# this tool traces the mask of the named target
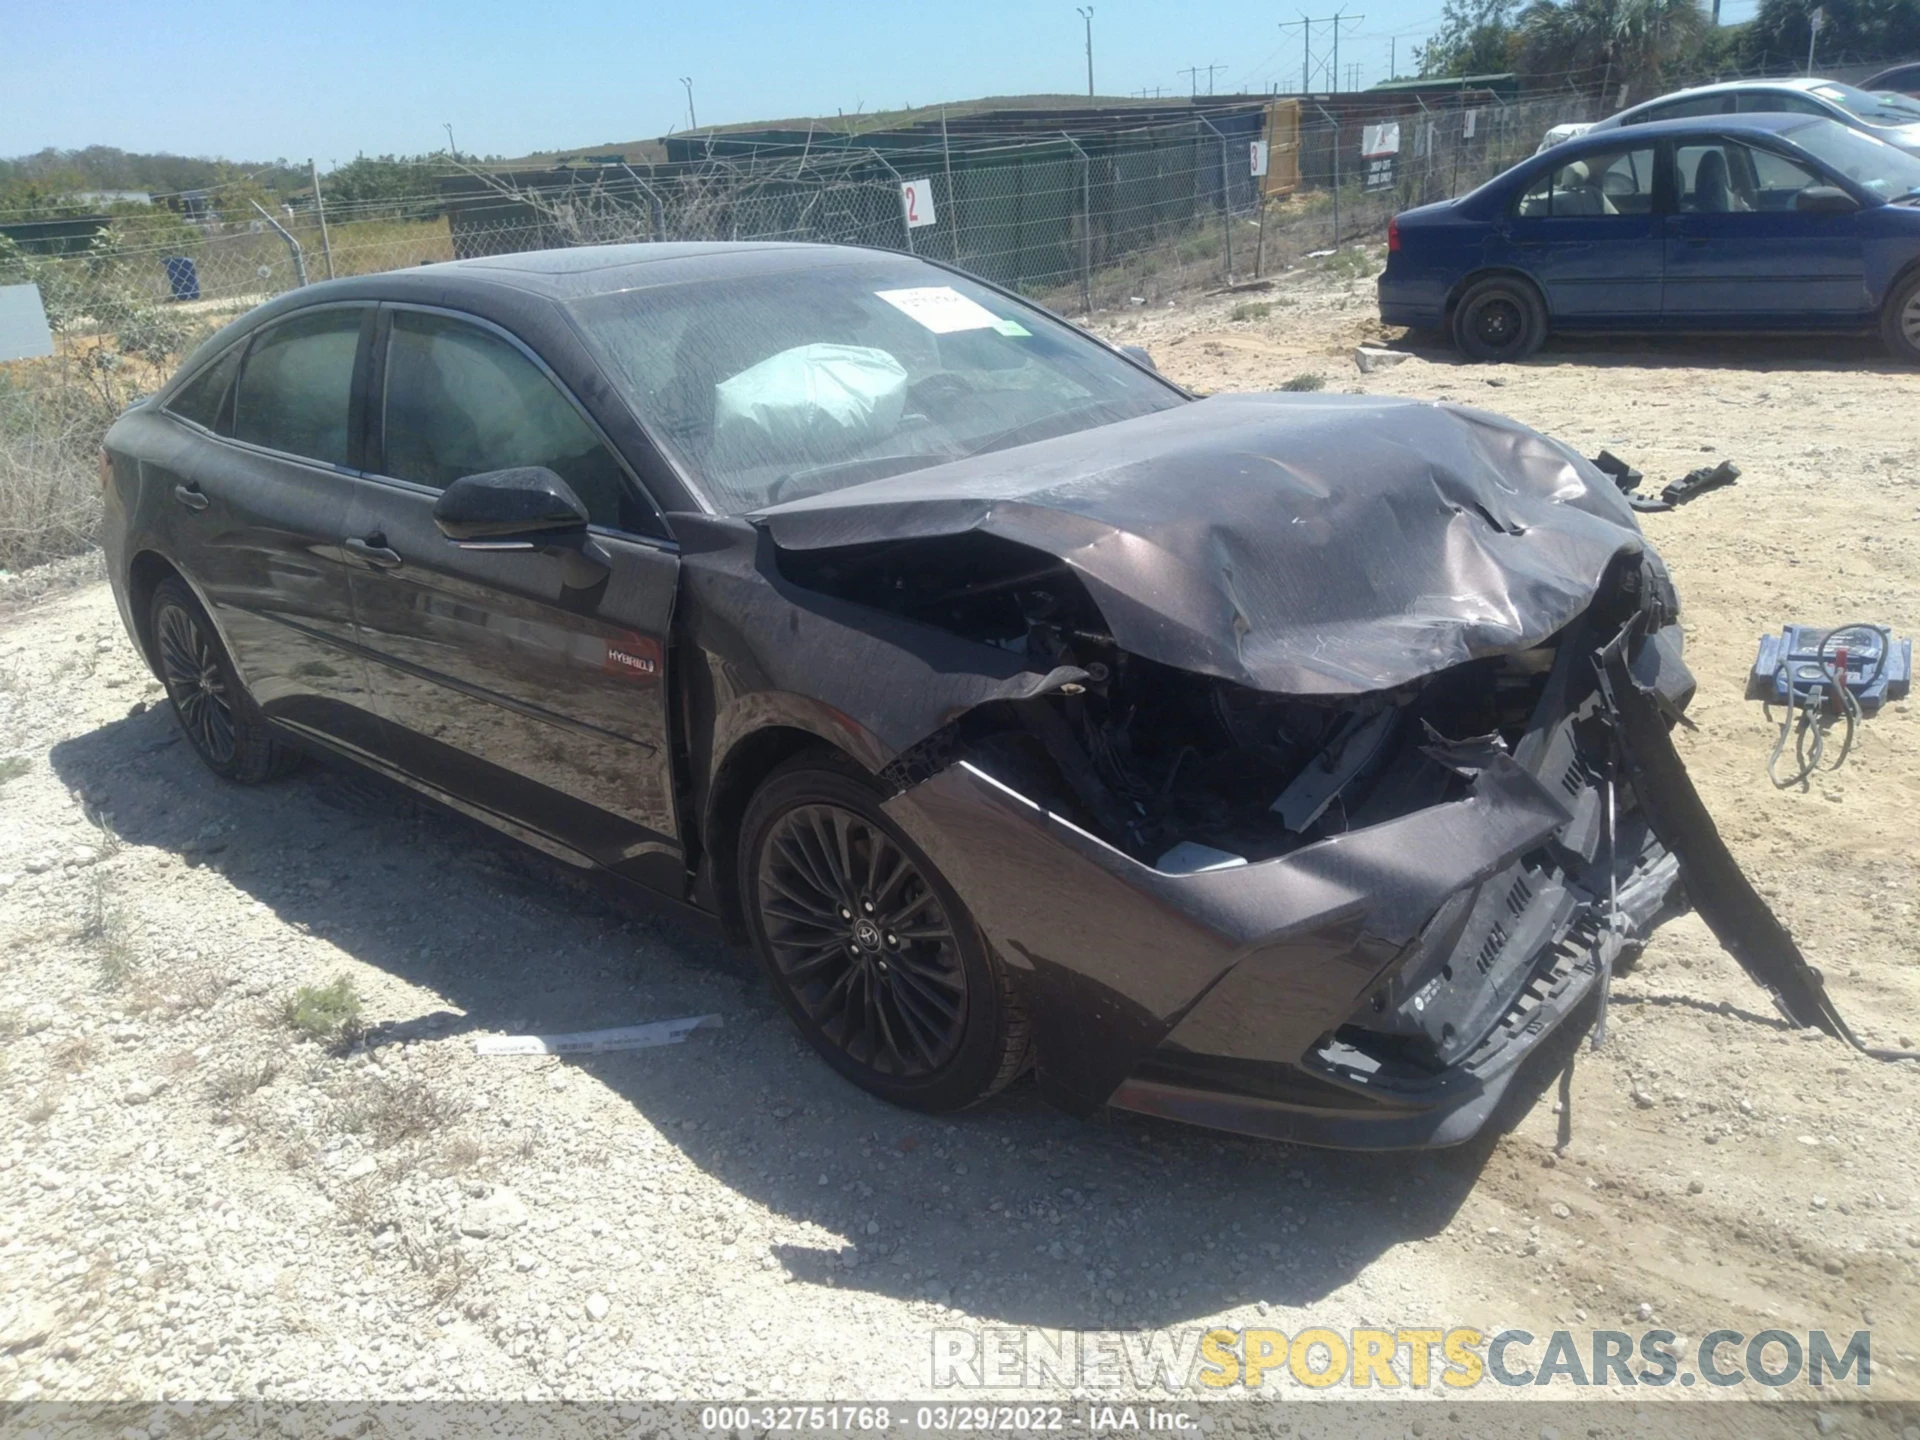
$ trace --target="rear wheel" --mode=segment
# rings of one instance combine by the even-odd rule
[[[188,586],[171,576],[156,587],[149,609],[150,630],[163,683],[180,727],[204,763],[218,775],[242,783],[259,783],[291,768],[298,755],[273,739],[257,707],[244,688],[209,618]]]
[[[1531,284],[1515,277],[1495,276],[1475,283],[1463,294],[1454,311],[1452,326],[1456,346],[1471,359],[1482,362],[1511,362],[1525,359],[1539,349],[1548,331],[1544,306]]]
[[[1895,358],[1908,364],[1920,364],[1920,271],[1916,271],[1896,286],[1884,304],[1882,316],[1882,338],[1890,354]]]
[[[960,1109],[998,1091],[1018,1074],[1026,1060],[1028,1025],[1020,998],[949,884],[883,810],[874,783],[851,762],[824,754],[797,758],[775,771],[749,805],[740,833],[739,868],[746,925],[789,1014],[810,1043],[841,1075],[889,1102],[929,1111]]]

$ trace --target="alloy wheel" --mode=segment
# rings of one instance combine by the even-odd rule
[[[215,765],[228,765],[235,756],[234,724],[231,700],[213,642],[196,617],[178,605],[167,604],[159,612],[156,625],[163,681],[184,729],[203,754]]]
[[[1920,353],[1920,289],[1915,289],[1908,297],[1901,313],[1899,322],[1902,335],[1909,346]]]
[[[955,1058],[966,1030],[967,988],[960,948],[951,922],[920,868],[888,834],[863,816],[835,804],[799,804],[778,817],[761,848],[758,877],[761,918],[777,971],[806,1015],[826,1038],[852,1060],[890,1078],[913,1079],[933,1074]]]

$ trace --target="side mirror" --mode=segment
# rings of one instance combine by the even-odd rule
[[[590,520],[585,507],[563,479],[546,467],[519,467],[465,476],[447,487],[434,506],[433,517],[438,528],[451,542],[471,548],[528,548],[571,537],[584,538]]]
[[[1801,190],[1796,197],[1795,210],[1804,213],[1840,214],[1851,213],[1859,209],[1856,201],[1842,189],[1834,186],[1817,185]]]
[[[1158,368],[1150,353],[1145,347],[1132,344],[1118,346],[1119,350],[1157,374]]]

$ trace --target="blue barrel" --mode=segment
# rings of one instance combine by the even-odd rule
[[[201,297],[195,262],[191,257],[177,256],[164,258],[163,263],[173,301],[195,301]]]

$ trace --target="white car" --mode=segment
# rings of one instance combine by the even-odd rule
[[[1643,122],[1732,114],[1791,113],[1825,116],[1909,152],[1920,156],[1920,102],[1886,92],[1874,93],[1838,82],[1816,78],[1788,78],[1782,79],[1733,81],[1680,91],[1630,108],[1596,123],[1591,130],[1605,130]]]
[[[1552,127],[1547,131],[1536,151],[1540,153],[1560,143],[1577,137],[1594,128],[1593,122],[1566,122]]]

